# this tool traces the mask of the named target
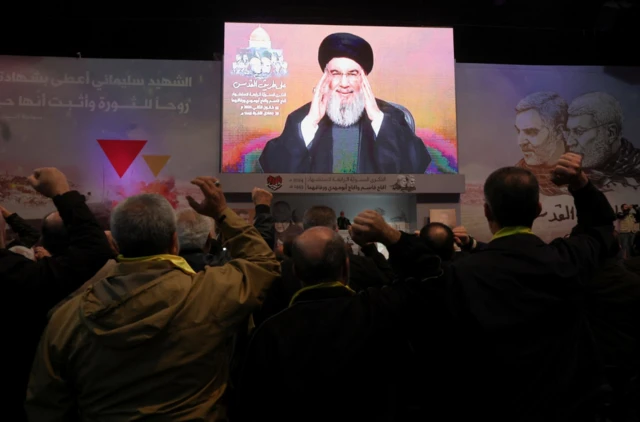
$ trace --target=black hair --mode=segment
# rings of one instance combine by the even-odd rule
[[[484,186],[485,199],[491,211],[493,221],[501,227],[508,227],[519,226],[532,227],[534,221],[538,215],[539,193],[539,184],[534,174],[527,169],[516,167],[504,167],[493,172],[487,179]]]

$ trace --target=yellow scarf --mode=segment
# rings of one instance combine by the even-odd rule
[[[142,262],[163,261],[167,261],[173,264],[177,268],[189,275],[195,275],[196,273],[190,266],[182,257],[174,255],[168,254],[163,254],[159,255],[156,255],[144,257],[126,258],[122,255],[117,256],[117,261],[123,263]]]
[[[491,240],[494,240],[500,238],[518,234],[529,234],[533,235],[532,229],[528,227],[522,226],[514,226],[512,227],[507,227],[503,228],[494,234]]]
[[[299,295],[304,292],[309,290],[323,288],[329,288],[340,287],[344,288],[353,293],[356,292],[349,287],[340,282],[327,282],[305,287],[297,291],[293,296],[289,304],[290,307],[294,302]]]

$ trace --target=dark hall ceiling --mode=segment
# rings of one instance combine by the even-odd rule
[[[286,0],[259,1],[251,0],[225,2],[186,0],[164,4],[160,2],[114,0],[88,3],[73,0],[62,2],[43,2],[38,10],[39,16],[37,27],[43,36],[36,39],[20,38],[2,47],[1,54],[16,54],[74,56],[79,52],[85,57],[153,58],[174,59],[210,59],[223,50],[223,25],[224,21],[315,23],[402,26],[453,26],[455,31],[457,61],[529,64],[585,64],[640,65],[635,39],[640,37],[638,0],[608,2],[588,0],[443,0],[439,1],[411,0],[384,2],[349,0],[338,2],[305,2]]]

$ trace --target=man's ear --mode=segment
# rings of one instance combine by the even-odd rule
[[[211,245],[214,239],[212,237],[211,233],[208,234],[207,239],[203,248],[204,253],[209,253],[211,249]]]
[[[342,281],[344,285],[348,285],[349,284],[350,270],[350,261],[348,255],[347,256],[344,265],[342,277],[343,279]]]
[[[178,255],[179,253],[179,241],[177,232],[174,232],[173,236],[172,237],[172,242],[171,247],[169,253],[170,254],[174,255]]]
[[[606,126],[607,134],[607,136],[610,140],[615,141],[619,135],[617,126],[613,123]]]
[[[492,212],[488,204],[486,203],[484,203],[484,214],[488,222],[494,221],[494,217]]]

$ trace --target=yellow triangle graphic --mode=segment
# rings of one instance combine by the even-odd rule
[[[160,173],[167,163],[171,156],[169,155],[142,155],[149,168],[156,178]]]

